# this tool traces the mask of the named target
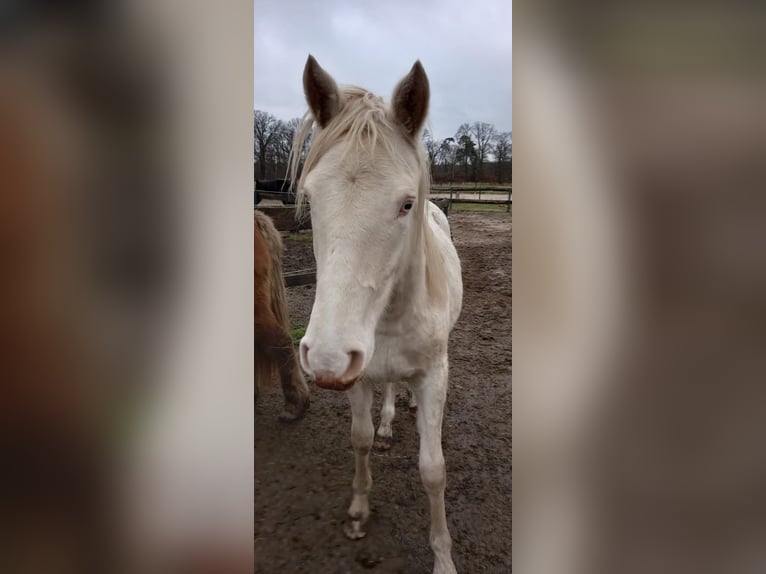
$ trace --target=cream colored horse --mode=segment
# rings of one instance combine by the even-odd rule
[[[319,387],[346,391],[352,410],[351,441],[357,458],[346,534],[353,539],[364,537],[363,527],[369,516],[369,493],[372,484],[369,457],[375,433],[372,418],[373,383],[407,382],[418,403],[417,426],[420,436],[419,470],[430,502],[431,520],[430,542],[435,555],[434,573],[455,573],[444,505],[446,474],[441,442],[442,421],[448,381],[447,339],[461,311],[462,287],[460,264],[445,215],[426,199],[430,190],[429,172],[420,135],[429,105],[429,81],[419,60],[395,88],[390,106],[372,93],[357,87],[340,88],[310,55],[303,74],[304,90],[310,110],[294,142],[290,179],[295,180],[301,148],[313,130],[301,177],[298,202],[310,201],[317,274],[316,297],[307,331],[300,345],[300,362]]]
[[[380,413],[380,421],[378,429],[376,433],[376,440],[373,445],[379,450],[387,450],[391,447],[392,434],[392,424],[395,414],[396,383],[387,383],[384,389],[383,402]],[[410,412],[414,412],[417,408],[417,401],[415,395],[407,388],[409,399],[409,406]]]

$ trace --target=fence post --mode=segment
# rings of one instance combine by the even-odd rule
[[[507,208],[507,212],[510,212],[511,210],[511,200],[512,188],[509,188],[508,195],[508,201]]]

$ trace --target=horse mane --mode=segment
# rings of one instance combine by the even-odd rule
[[[320,128],[310,110],[306,112],[295,134],[288,164],[289,180],[298,181],[296,200],[297,217],[304,217],[306,212],[306,200],[302,184],[303,179],[317,164],[324,154],[341,141],[350,143],[346,150],[365,148],[372,155],[379,144],[394,158],[400,155],[395,145],[397,133],[401,133],[401,127],[390,118],[388,106],[382,98],[362,88],[354,86],[345,86],[340,89],[341,105],[337,114],[324,129]],[[426,262],[426,291],[438,301],[446,301],[446,268],[443,255],[428,221],[427,202],[431,186],[429,166],[423,143],[419,137],[413,139],[404,137],[413,147],[416,154],[419,175],[416,214],[419,224],[416,228],[416,245],[423,243]],[[303,150],[308,145],[299,181],[297,178]]]

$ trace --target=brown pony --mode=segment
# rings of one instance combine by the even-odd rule
[[[281,237],[270,218],[256,209],[254,215],[255,226],[254,243],[254,297],[255,391],[257,401],[259,387],[272,382],[275,368],[278,370],[285,401],[285,407],[279,418],[284,421],[295,420],[302,417],[309,405],[309,390],[301,371],[293,345],[289,327],[289,319],[286,306],[286,295],[281,263],[283,248]]]

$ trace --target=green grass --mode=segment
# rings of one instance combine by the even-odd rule
[[[309,232],[310,233],[283,233],[282,235],[283,239],[287,239],[295,241],[312,242],[313,240],[313,234]]]
[[[469,183],[454,183],[450,184],[446,183],[441,183],[437,184],[432,184],[432,189],[436,190],[448,188],[458,188],[466,190],[470,190],[483,187],[498,187],[508,189],[512,189],[512,183],[506,183],[501,184],[495,183],[483,183],[479,184]]]
[[[475,194],[479,194],[483,196],[487,196],[494,195],[501,197],[507,197],[509,191],[486,191],[482,190],[481,192],[470,188],[466,188],[459,191],[453,191],[453,195],[460,194],[468,193]],[[445,196],[449,195],[449,191],[436,188],[432,188],[431,193],[434,194],[440,194]],[[512,188],[508,188],[509,190]]]
[[[291,333],[293,344],[297,345],[305,334],[306,328],[305,326],[296,326],[292,328]]]
[[[507,213],[507,206],[503,205],[486,204],[476,203],[453,203],[450,212],[492,212]]]

